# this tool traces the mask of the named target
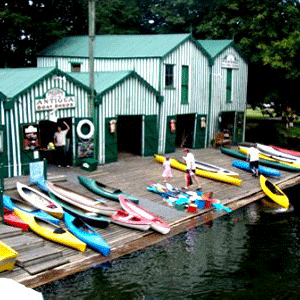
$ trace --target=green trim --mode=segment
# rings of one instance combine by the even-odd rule
[[[210,128],[211,122],[212,98],[212,64],[210,64],[209,67],[209,92],[208,107],[207,124],[208,129],[207,132],[207,136],[206,147],[209,147],[210,145]]]
[[[3,103],[4,110],[8,110],[13,109],[14,105],[15,98],[12,98],[10,101],[8,97],[6,102],[5,100]]]

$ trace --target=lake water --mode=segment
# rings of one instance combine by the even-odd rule
[[[98,266],[87,271],[44,286],[37,289],[43,293],[45,299],[106,299],[152,299],[208,299],[300,299],[300,203],[298,204],[300,196],[300,186],[286,191],[294,208],[293,212],[273,215],[265,213],[261,202],[257,202],[218,219],[209,225],[203,225],[171,238],[159,244],[131,254],[105,265]]]

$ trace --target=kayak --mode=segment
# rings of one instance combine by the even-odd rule
[[[67,227],[70,232],[89,246],[89,247],[105,256],[108,256],[110,252],[110,247],[107,243],[95,229],[83,221],[81,218],[72,216],[71,214],[65,212],[64,216],[64,220]]]
[[[215,165],[200,161],[195,161],[196,168],[200,170],[205,171],[221,174],[229,176],[238,177],[239,175],[239,174],[230,170],[228,170],[224,168],[216,166]],[[181,163],[185,164],[185,162],[178,160]]]
[[[122,195],[124,196],[133,202],[138,204],[139,200],[136,198],[128,194],[123,193],[120,189],[114,188],[106,185],[102,183],[91,178],[90,178],[83,176],[78,176],[78,179],[80,183],[88,189],[96,194],[115,201],[119,201],[119,196]]]
[[[79,207],[91,213],[96,213],[108,216],[110,216],[116,212],[117,208],[113,207],[101,202],[96,199],[77,193],[72,190],[69,189],[54,183],[48,181],[47,184],[48,187],[50,192],[63,201],[68,203],[74,206]]]
[[[281,152],[277,150],[270,146],[268,146],[261,144],[257,144],[257,149],[263,154],[275,159],[282,160],[286,162],[295,163],[299,163],[300,158],[284,153]]]
[[[150,225],[149,222],[145,219],[141,217],[134,215],[132,215],[125,211],[121,209],[119,209],[115,214],[111,216],[111,219],[113,223],[130,228],[145,231],[150,229]]]
[[[295,156],[299,158],[300,158],[300,153],[299,151],[291,150],[283,148],[278,147],[276,146],[272,146],[274,149],[283,153],[284,153]]]
[[[163,234],[167,234],[170,230],[170,225],[151,212],[132,202],[126,198],[122,195],[120,195],[119,200],[122,207],[122,208],[130,214],[139,216],[147,220],[147,221],[152,229]]]
[[[300,169],[296,168],[295,167],[280,163],[273,160],[268,160],[260,158],[259,160],[259,164],[262,165],[278,169],[293,172],[300,172]],[[225,147],[221,147],[220,149],[222,153],[232,157],[238,158],[243,160],[247,160],[247,155],[239,151],[240,150],[230,149]]]
[[[36,216],[44,220],[55,224],[58,225],[60,224],[60,220],[56,218],[42,210],[34,208],[34,207],[19,199],[13,198],[9,196],[5,195],[3,195],[3,202],[4,208],[5,208],[13,212],[15,208],[17,208],[35,216]]]
[[[288,208],[290,204],[289,205],[289,200],[287,196],[285,194],[279,187],[268,180],[267,179],[267,178],[262,175],[260,175],[260,185],[265,194],[276,203],[281,206],[285,208]]]
[[[50,191],[49,194],[50,198],[54,200],[62,206],[64,210],[77,217],[79,217],[89,224],[91,224],[100,228],[105,228],[111,223],[110,219],[100,214],[96,213],[91,213],[79,207],[73,206],[73,205],[66,202],[62,201],[53,194]]]
[[[48,223],[37,217],[27,213],[19,209],[15,208],[16,213],[23,221],[29,225],[30,229],[39,235],[47,239],[69,247],[71,247],[80,251],[83,252],[86,250],[86,244],[73,235],[68,231],[59,226],[52,223]]]
[[[5,207],[4,210],[4,222],[6,225],[10,225],[10,226],[22,229],[23,231],[27,231],[29,230],[29,226],[18,217],[14,212],[15,211],[7,210]]]
[[[283,159],[276,156],[263,154],[260,151],[259,156],[260,159],[268,160],[274,162],[278,162],[284,165],[290,166],[298,169],[299,172],[300,170],[300,164],[296,162],[288,161],[286,160],[288,159]],[[247,154],[250,148],[244,147],[239,146],[239,151],[245,154]]]
[[[63,211],[62,207],[49,198],[49,197],[41,192],[34,189],[19,182],[17,182],[17,189],[20,196],[31,205],[50,214],[59,219],[63,217]]]
[[[196,175],[200,176],[214,180],[220,181],[231,184],[235,185],[240,186],[242,182],[242,180],[231,176],[220,174],[213,172],[205,171],[197,169],[196,170]],[[173,158],[170,158],[170,163],[173,168],[183,171],[186,171],[186,165],[180,162]],[[162,163],[165,161],[165,157],[163,156],[158,155],[154,155],[156,161]]]
[[[17,252],[6,244],[4,242],[0,241],[0,272],[6,271],[10,270],[9,271],[13,270],[14,266],[15,266],[16,260],[19,255],[18,252]]]
[[[281,176],[281,173],[277,170],[270,168],[262,166],[259,166],[258,169],[259,174],[261,174],[267,176]],[[252,171],[250,167],[250,164],[251,163],[242,161],[241,161],[236,160],[232,161],[232,166],[236,167],[240,169],[242,169],[246,171],[252,172]]]

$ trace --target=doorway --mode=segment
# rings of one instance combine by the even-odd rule
[[[193,146],[194,135],[195,119],[195,114],[187,114],[185,115],[177,115],[176,134],[176,139],[175,144],[177,147],[184,148],[182,147],[192,148]]]
[[[54,135],[57,130],[57,127],[61,127],[64,131],[66,128],[64,121],[69,125],[70,129],[67,134],[66,139],[66,165],[72,165],[73,156],[72,153],[72,145],[73,141],[72,134],[72,118],[64,118],[62,119],[58,119],[57,123],[47,120],[43,120],[39,122],[40,150],[41,158],[46,158],[48,163],[52,164],[56,164],[57,160],[57,156],[54,148],[53,150],[50,143],[54,143]]]
[[[131,153],[137,155],[141,155],[142,151],[142,116],[138,115],[132,116],[118,116],[117,125],[117,134],[118,148],[118,152],[126,152]]]

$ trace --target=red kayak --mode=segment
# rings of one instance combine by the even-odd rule
[[[300,153],[299,151],[291,150],[283,148],[277,147],[278,146],[273,146],[271,147],[278,151],[291,155],[298,157],[300,157]]]
[[[123,226],[128,227],[134,229],[143,230],[143,231],[151,229],[149,223],[145,219],[135,215],[130,214],[127,212],[121,209],[120,208],[117,212],[110,217],[113,223]]]
[[[12,211],[8,210],[4,208],[4,223],[11,226],[15,227],[20,228],[24,231],[28,231],[29,230],[29,226],[25,223]]]
[[[170,225],[162,220],[157,216],[151,212],[134,203],[122,195],[119,196],[119,201],[123,209],[129,213],[129,214],[136,215],[142,218],[147,220],[153,230],[157,231],[163,234],[167,234],[170,230]]]

